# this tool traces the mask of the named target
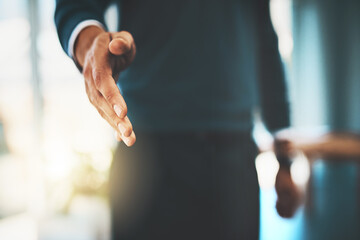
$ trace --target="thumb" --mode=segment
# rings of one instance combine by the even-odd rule
[[[135,50],[135,46],[134,41],[132,36],[129,32],[125,31],[120,31],[122,32],[111,33],[112,40],[111,41],[109,44],[109,50],[112,54],[117,55],[126,55],[131,54],[132,51]]]

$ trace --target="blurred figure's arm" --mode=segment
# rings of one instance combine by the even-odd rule
[[[258,78],[259,96],[262,119],[269,131],[273,133],[280,129],[290,127],[289,105],[286,82],[285,81],[284,71],[278,48],[278,39],[271,22],[269,4],[269,0],[257,0],[256,13],[257,52],[258,66]]]
[[[283,154],[290,157],[298,151],[303,152],[309,160],[315,160],[320,158],[326,160],[337,160],[341,161],[348,160],[353,160],[357,161],[360,160],[360,135],[355,133],[345,132],[322,132],[314,134],[315,133],[310,134],[306,132],[302,132],[294,129],[289,129],[279,132],[277,141],[279,145],[283,145],[282,150]]]

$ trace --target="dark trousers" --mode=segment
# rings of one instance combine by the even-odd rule
[[[114,240],[206,240],[228,240],[237,239],[252,240],[258,239],[259,223],[259,190],[254,161],[257,151],[249,133],[149,133],[137,133],[137,142],[131,149],[122,144],[118,145],[110,175],[110,193],[112,220],[112,235]]]

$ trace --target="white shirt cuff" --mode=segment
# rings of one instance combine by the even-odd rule
[[[75,60],[74,55],[74,48],[75,42],[80,32],[85,28],[91,26],[95,26],[105,29],[104,25],[98,21],[96,20],[92,20],[86,20],[81,22],[77,25],[76,26],[72,32],[69,39],[68,50],[67,52],[70,57],[74,60]]]

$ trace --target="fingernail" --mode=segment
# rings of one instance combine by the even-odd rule
[[[120,117],[121,117],[121,112],[122,112],[121,108],[117,105],[114,105],[114,110],[117,116]]]
[[[129,146],[130,140],[129,138],[124,138],[123,140],[126,145]]]

